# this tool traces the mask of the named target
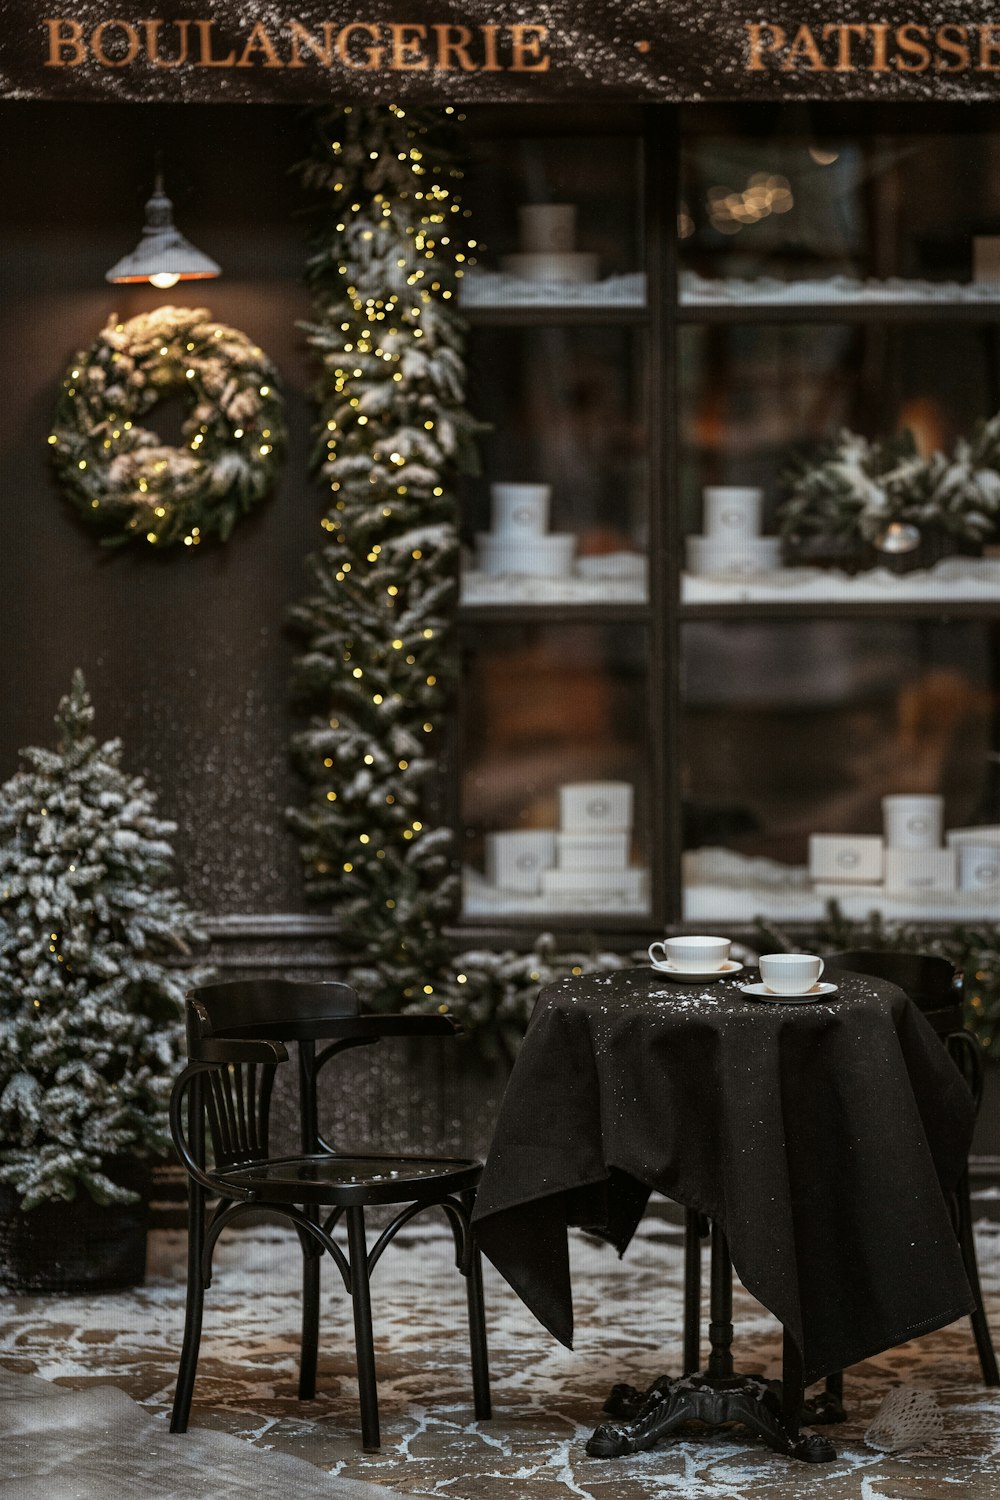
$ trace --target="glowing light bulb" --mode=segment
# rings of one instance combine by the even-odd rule
[[[158,272],[150,275],[149,280],[152,285],[158,289],[164,290],[172,287],[177,284],[180,278],[178,273],[164,272]]]

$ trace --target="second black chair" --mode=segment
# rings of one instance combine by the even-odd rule
[[[454,1236],[457,1266],[466,1280],[475,1412],[483,1420],[491,1414],[480,1260],[469,1227],[481,1165],[475,1160],[409,1154],[344,1154],[326,1142],[318,1126],[317,1075],[329,1061],[346,1050],[375,1044],[387,1036],[452,1036],[458,1028],[445,1016],[362,1015],[354,989],[339,983],[305,984],[273,980],[217,984],[194,990],[188,997],[188,1062],[175,1087],[171,1105],[171,1131],[189,1178],[188,1280],[185,1331],[171,1424],[172,1432],[186,1431],[198,1359],[205,1289],[210,1285],[214,1247],[222,1231],[242,1216],[263,1209],[288,1221],[296,1231],[304,1260],[299,1398],[315,1396],[321,1257],[330,1255],[352,1300],[364,1449],[378,1450],[380,1434],[369,1276],[398,1229],[428,1207],[445,1212]],[[271,1099],[276,1069],[288,1061],[287,1043],[295,1041],[298,1051],[300,1153],[272,1156],[269,1146]],[[365,1209],[387,1204],[397,1210],[368,1249]],[[347,1253],[332,1235],[342,1217],[347,1225]],[[219,1199],[209,1215],[206,1199]]]
[[[900,951],[863,949],[841,951],[828,956],[827,969],[847,971],[887,980],[902,989],[930,1022],[962,1074],[972,1094],[978,1115],[983,1090],[983,1052],[977,1038],[964,1028],[964,993],[962,976],[947,959],[937,955]],[[984,1307],[975,1248],[968,1167],[967,1163],[951,1199],[952,1217],[970,1287],[976,1304],[970,1319],[985,1386],[1000,1386],[1000,1374]]]

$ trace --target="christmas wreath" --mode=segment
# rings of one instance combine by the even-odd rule
[[[225,541],[237,520],[270,491],[286,441],[284,410],[275,370],[260,348],[241,331],[213,322],[207,309],[163,307],[123,322],[112,317],[91,348],[78,354],[65,375],[49,440],[55,465],[67,496],[83,519],[97,530],[104,546],[118,546],[138,537],[160,547],[179,541],[192,547],[213,533]],[[187,401],[180,447],[169,446],[139,422],[162,399],[180,393]]]

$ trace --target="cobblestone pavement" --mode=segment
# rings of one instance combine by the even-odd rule
[[[739,1427],[712,1434],[694,1431],[643,1454],[617,1460],[589,1459],[583,1450],[611,1384],[622,1379],[643,1387],[659,1373],[678,1371],[681,1311],[679,1230],[668,1223],[647,1218],[622,1262],[612,1250],[580,1235],[573,1244],[577,1337],[576,1352],[563,1350],[536,1322],[489,1266],[485,1270],[495,1417],[477,1424],[471,1406],[463,1286],[450,1263],[450,1241],[442,1229],[415,1230],[382,1258],[373,1283],[383,1436],[382,1453],[365,1456],[360,1449],[349,1303],[327,1267],[317,1401],[300,1405],[295,1394],[298,1311],[296,1244],[274,1227],[234,1233],[220,1250],[208,1308],[191,1424],[242,1438],[262,1448],[294,1456],[330,1474],[410,1495],[493,1500],[800,1500],[927,1500],[941,1496],[995,1500],[1000,1472],[1000,1393],[983,1389],[967,1321],[850,1369],[844,1386],[851,1419],[829,1430],[840,1456],[826,1466],[805,1466],[766,1451]],[[166,1230],[153,1236],[147,1285],[115,1296],[9,1297],[0,1314],[0,1366],[79,1391],[109,1380],[156,1417],[170,1408],[183,1315],[183,1236]],[[945,1435],[921,1453],[887,1456],[867,1448],[862,1436],[888,1390],[900,1384],[934,1392],[945,1411]],[[770,1316],[737,1287],[735,1309],[737,1365],[743,1372],[779,1373],[780,1333]],[[1000,1340],[1000,1225],[983,1224],[980,1250],[996,1335]],[[139,1494],[122,1470],[120,1492]],[[274,1478],[271,1493],[286,1497],[286,1486]],[[142,1500],[162,1500],[145,1488]]]

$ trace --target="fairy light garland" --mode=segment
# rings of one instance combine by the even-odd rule
[[[314,154],[300,169],[304,184],[323,199],[308,270],[317,308],[308,339],[320,361],[314,471],[329,496],[319,525],[323,546],[307,560],[311,591],[291,616],[306,645],[296,669],[297,689],[311,720],[292,745],[308,791],[304,804],[288,814],[300,840],[308,894],[331,903],[340,919],[349,976],[367,1001],[384,1010],[455,1011],[484,1054],[513,1053],[542,983],[588,968],[613,969],[626,962],[619,955],[561,953],[550,936],[524,951],[452,953],[443,933],[459,905],[459,882],[453,830],[439,823],[434,808],[446,762],[457,669],[454,620],[458,591],[458,545],[455,485],[460,472],[478,467],[474,439],[479,426],[465,409],[464,328],[454,308],[456,287],[479,246],[464,230],[469,214],[460,199],[454,109],[409,111],[390,105],[321,115]]]
[[[466,234],[453,127],[461,120],[453,108],[412,111],[395,106],[344,109],[319,116],[316,146],[300,177],[321,201],[307,275],[314,292],[316,315],[306,332],[320,363],[314,471],[329,496],[319,527],[323,545],[307,562],[312,592],[292,613],[307,647],[297,666],[298,686],[313,715],[293,747],[308,788],[306,804],[289,815],[301,839],[307,889],[314,898],[334,902],[350,950],[351,976],[371,1002],[387,1010],[430,1001],[447,1010],[455,979],[442,928],[455,914],[459,890],[453,832],[431,815],[431,794],[440,778],[457,671],[453,622],[458,570],[455,484],[460,471],[474,466],[476,424],[465,409],[464,329],[454,306],[457,283],[476,250]]]

